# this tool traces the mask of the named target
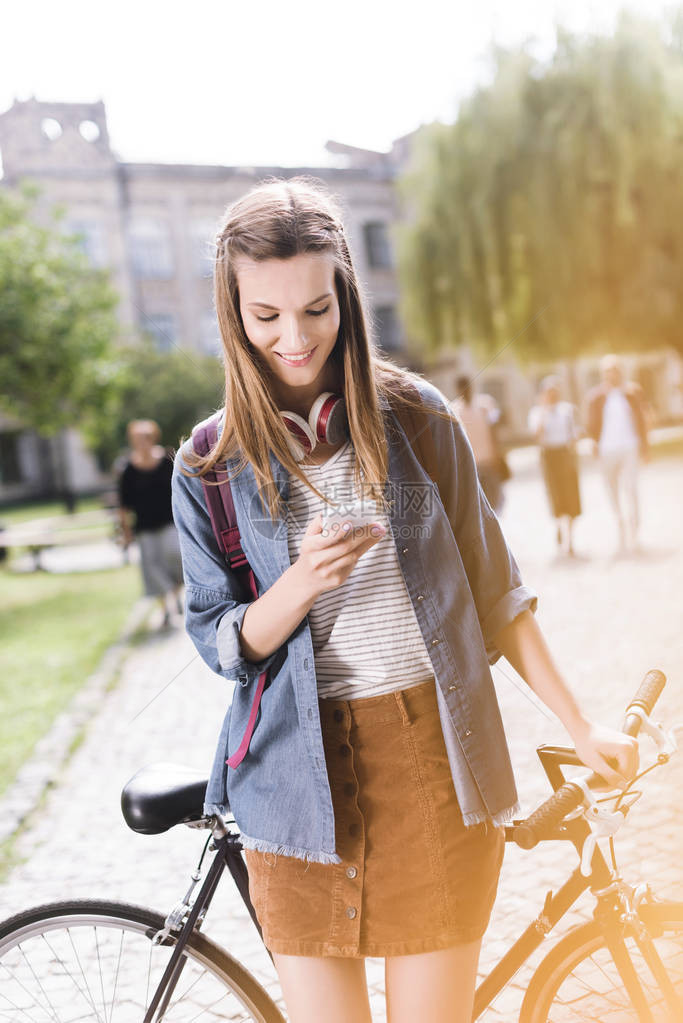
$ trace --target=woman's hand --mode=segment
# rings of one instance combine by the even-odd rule
[[[359,558],[386,534],[386,529],[379,523],[345,531],[341,528],[330,532],[326,537],[322,533],[322,514],[318,514],[309,524],[306,530],[299,555],[294,567],[312,594],[316,596],[339,586],[348,578]]]
[[[586,720],[582,727],[571,732],[577,754],[586,765],[604,778],[610,788],[623,788],[630,782],[637,772],[639,763],[639,751],[636,739],[614,730]]]

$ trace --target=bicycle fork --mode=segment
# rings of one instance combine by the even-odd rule
[[[650,894],[646,887],[643,892],[630,893],[618,880],[605,890],[595,893],[599,900],[594,915],[604,934],[605,941],[640,1023],[653,1023],[654,1019],[641,983],[626,945],[626,937],[632,937],[663,996],[673,1019],[683,1019],[683,1004],[673,985],[651,937],[650,932],[638,913],[638,903]]]

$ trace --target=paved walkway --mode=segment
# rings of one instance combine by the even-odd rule
[[[118,809],[121,786],[143,764],[166,759],[206,769],[229,696],[229,687],[205,667],[182,631],[153,635],[132,648],[119,685],[104,697],[100,713],[17,846],[26,859],[0,889],[0,918],[29,905],[72,896],[114,897],[166,909],[183,893],[204,839],[185,828],[154,838],[134,835],[125,828]],[[555,560],[553,532],[540,479],[526,469],[509,483],[502,521],[525,577],[541,594],[538,616],[557,659],[588,710],[601,722],[615,725],[646,669],[657,666],[670,678],[658,713],[666,722],[683,721],[683,641],[680,582],[683,575],[680,503],[683,460],[671,458],[650,463],[642,472],[644,554],[614,560],[611,518],[600,480],[593,465],[585,466],[582,483],[585,512],[576,531],[577,546],[584,557],[571,562]],[[660,892],[683,898],[683,870],[679,862],[683,829],[676,795],[683,790],[683,763],[676,762],[644,779],[642,802],[633,810],[618,842],[619,862],[627,879],[650,878]],[[482,966],[489,966],[541,907],[546,890],[559,885],[573,863],[572,850],[558,843],[526,853],[508,846],[498,899],[482,955]],[[552,719],[505,662],[494,673],[525,811],[531,809],[548,791],[534,751],[541,742],[567,741],[561,727]],[[210,912],[205,931],[223,942],[277,995],[274,970],[233,888],[226,881]],[[522,972],[483,1019],[513,1021],[528,974]],[[368,966],[376,1021],[383,1020],[382,961],[370,960]]]

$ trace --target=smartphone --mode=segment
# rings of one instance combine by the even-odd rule
[[[376,523],[381,523],[381,518],[372,502],[356,500],[358,501],[347,503],[338,508],[327,506],[322,516],[322,533],[326,536],[330,532],[336,533],[340,531],[343,523],[348,522],[355,528],[361,528]]]

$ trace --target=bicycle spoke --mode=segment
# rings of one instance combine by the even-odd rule
[[[113,903],[75,904],[63,903],[43,917],[27,915],[27,919],[18,922],[15,941],[10,930],[0,944],[0,1023],[142,1023],[173,950],[173,945],[152,945],[151,938],[163,925],[163,918],[141,909]],[[155,1023],[218,1023],[229,1020],[233,1023],[264,1023],[278,1013],[271,998],[255,980],[233,965],[206,938],[193,936],[183,954],[183,973],[175,990],[169,991],[168,1004]]]
[[[145,999],[144,1005],[146,1010],[149,1005],[149,993],[151,973],[152,956],[154,945],[152,941],[150,941],[148,961],[147,974],[147,979]]]
[[[102,1007],[104,1015],[104,1023],[107,1023],[106,1001],[104,991],[104,982],[102,970],[102,965],[100,953],[98,934],[97,927],[95,927],[94,931],[96,951],[100,982],[100,989],[102,997]]]
[[[116,991],[117,987],[122,957],[125,931],[122,931],[120,939],[119,950],[112,994],[111,1012],[109,1018],[109,1023],[113,1023],[113,1015],[115,1004]]]
[[[40,980],[35,973],[31,964],[28,960],[22,946],[20,946],[20,951],[43,996],[45,997],[47,1003],[50,1008],[50,1013],[55,1023],[59,1023],[58,1017],[56,1015],[55,1010],[48,995],[46,993]]]
[[[3,994],[2,996],[6,1002],[10,1004],[11,1008],[23,1013],[31,1023],[38,1023],[33,1015],[30,1014],[26,1008],[18,1006]],[[16,1017],[11,1017],[7,1016],[9,1023],[16,1023]],[[8,1010],[0,1009],[3,1016],[5,1016]]]
[[[33,993],[27,988],[25,984],[12,973],[2,964],[4,969],[9,975],[11,980],[14,984],[18,984],[21,989],[30,997],[33,1003],[41,1012],[45,1012],[44,1008],[40,1004]],[[23,950],[20,944],[18,947],[19,951],[23,954]],[[7,997],[4,994],[3,997]]]
[[[636,933],[635,939],[642,955],[653,975],[657,984],[662,992],[669,1008],[683,1018],[683,1006],[674,988],[673,984],[655,947],[653,942],[649,936],[644,938]]]
[[[81,961],[80,957],[75,947],[71,933],[71,929],[67,928],[66,932],[69,938],[79,968],[85,984],[85,988],[88,994],[88,998],[92,1009],[97,1015],[98,1023],[102,1023],[100,1015],[93,998]]]
[[[31,1023],[38,1023],[36,1017],[31,1015],[27,1009],[23,1009],[19,1006],[15,1005],[10,998],[3,994],[2,997],[8,1002],[12,1009],[19,1013],[23,1013]],[[16,1016],[7,1016],[8,1009],[0,1009],[0,1015],[4,1016],[7,1019],[8,1023],[16,1023]]]

